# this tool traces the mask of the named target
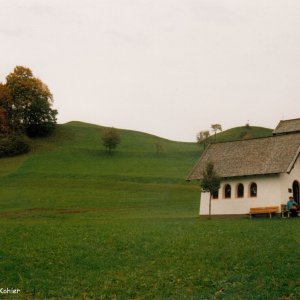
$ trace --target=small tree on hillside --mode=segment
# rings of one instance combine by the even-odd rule
[[[220,187],[221,178],[218,176],[214,168],[214,166],[212,162],[208,162],[204,171],[202,174],[202,179],[200,182],[200,184],[202,192],[208,192],[210,193],[209,200],[209,220],[211,217],[211,199],[213,194],[217,193]]]
[[[222,126],[219,124],[213,124],[212,123],[211,128],[214,133],[215,137],[216,140],[216,135],[217,131],[223,132],[222,131]]]
[[[116,148],[121,141],[120,136],[118,132],[115,128],[107,128],[103,130],[102,137],[102,141],[104,146],[110,154],[112,151],[112,150]]]
[[[197,142],[199,146],[202,145],[203,145],[204,150],[205,149],[207,145],[209,136],[210,136],[210,134],[208,130],[204,131],[201,131],[197,134],[196,139],[197,137]]]

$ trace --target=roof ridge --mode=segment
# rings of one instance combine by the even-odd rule
[[[240,139],[228,141],[221,141],[215,142],[211,142],[210,145],[213,144],[220,144],[229,143],[246,141],[250,141],[254,140],[263,139],[273,138],[274,136],[272,135],[270,136],[262,137],[258,137],[246,139]]]
[[[286,132],[288,133],[278,135],[274,135],[263,137],[258,137],[246,139],[240,139],[229,141],[225,141],[213,142],[208,145],[215,144],[222,144],[227,143],[242,142],[246,142],[256,140],[262,139],[279,138],[285,135],[294,135],[300,134],[300,132]]]
[[[300,120],[300,118],[293,118],[295,119],[281,120],[280,119],[279,123],[282,122],[286,122],[291,121]]]

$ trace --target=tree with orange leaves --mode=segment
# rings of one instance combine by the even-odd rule
[[[7,87],[11,98],[11,101],[6,109],[8,114],[9,124],[12,131],[17,132],[21,131],[32,137],[35,136],[44,136],[50,133],[54,128],[56,121],[57,110],[52,109],[53,97],[47,85],[43,83],[40,79],[34,77],[32,71],[28,68],[20,66],[17,66],[12,73],[9,74],[6,78],[6,82],[5,87]]]

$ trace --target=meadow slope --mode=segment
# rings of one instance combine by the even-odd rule
[[[198,182],[185,182],[186,176],[199,157],[199,149],[196,144],[173,142],[143,133],[120,130],[122,143],[113,155],[108,155],[102,148],[100,138],[102,127],[78,122],[59,125],[55,134],[49,138],[34,140],[31,153],[19,157],[0,160],[0,233],[1,237],[0,260],[0,287],[18,288],[21,292],[17,295],[0,296],[9,299],[221,299],[296,299],[300,297],[300,271],[298,259],[300,252],[300,222],[296,219],[257,219],[253,220],[243,219],[203,220],[198,219],[199,191]],[[155,147],[158,142],[163,148],[158,154]]]

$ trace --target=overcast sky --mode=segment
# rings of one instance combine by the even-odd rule
[[[209,129],[211,124],[219,123],[226,129],[247,124],[274,128],[280,119],[300,118],[300,0],[101,0],[0,0],[0,81],[5,83],[5,77],[17,64],[31,68],[34,74],[48,85],[54,96],[54,107],[59,110],[58,123],[78,120],[106,126],[143,131],[178,141],[195,141],[196,132]]]

